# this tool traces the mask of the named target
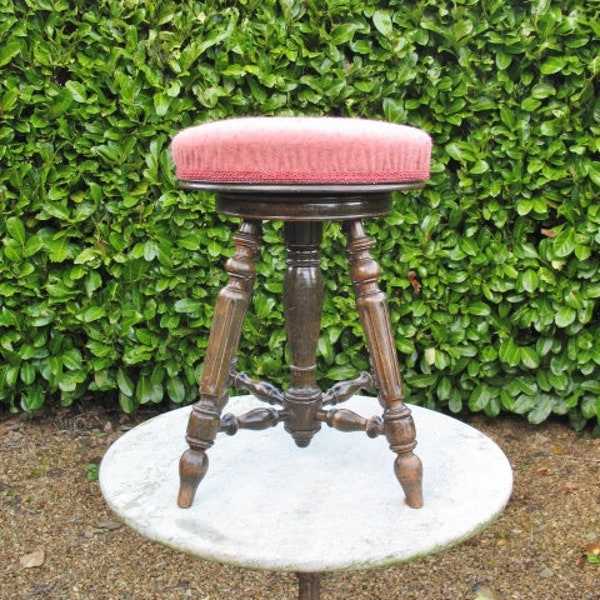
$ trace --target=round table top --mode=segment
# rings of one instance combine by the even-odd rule
[[[220,434],[209,452],[210,466],[191,507],[183,510],[177,506],[179,456],[187,447],[184,436],[191,407],[181,408],[146,421],[122,436],[108,449],[100,468],[100,487],[109,506],[124,522],[144,536],[178,550],[202,558],[249,568],[302,572],[316,572],[379,567],[440,551],[476,534],[501,513],[509,499],[512,487],[512,471],[504,454],[494,442],[475,429],[451,417],[411,405],[417,430],[417,452],[424,465],[424,508],[411,510],[404,502],[402,490],[393,473],[394,453],[389,450],[385,437],[369,438],[362,432],[343,433],[324,426],[307,448],[298,448],[281,426],[261,432],[242,430],[232,437]],[[367,417],[381,412],[376,398],[356,396],[342,405]],[[231,399],[225,411],[239,414],[263,404],[248,395]]]

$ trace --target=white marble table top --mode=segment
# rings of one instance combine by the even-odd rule
[[[474,535],[501,513],[509,499],[512,487],[512,470],[504,454],[488,437],[455,419],[420,407],[411,407],[417,430],[417,452],[424,465],[424,508],[416,510],[405,505],[401,488],[393,473],[394,452],[389,451],[385,437],[369,438],[363,432],[343,433],[324,426],[307,448],[297,448],[281,425],[262,432],[242,430],[232,437],[219,433],[215,445],[208,451],[210,466],[190,509],[177,508],[178,459],[187,446],[184,437],[190,406],[155,417],[126,433],[109,448],[100,467],[100,485],[107,503],[124,522],[144,536],[178,550],[202,558],[250,568],[303,572],[316,572],[384,566],[442,550]],[[375,398],[356,396],[342,405],[367,417],[382,412]],[[232,399],[224,411],[239,414],[262,404],[249,395]]]

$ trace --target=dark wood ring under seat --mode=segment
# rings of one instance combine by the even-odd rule
[[[392,209],[391,192],[420,188],[424,183],[420,181],[389,184],[357,185],[280,185],[258,184],[233,184],[180,180],[181,185],[189,189],[213,191],[217,194],[216,211],[229,216],[249,219],[303,221],[351,220],[388,215]]]
[[[222,193],[217,193],[216,208],[217,212],[229,216],[249,219],[295,221],[310,221],[353,220],[386,215],[390,213],[392,209],[391,193],[350,197],[329,196],[295,197],[299,200],[295,203],[290,196],[277,196]]]

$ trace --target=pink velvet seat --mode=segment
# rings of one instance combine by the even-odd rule
[[[390,184],[423,181],[428,178],[431,147],[431,138],[421,130],[412,127],[384,122],[352,118],[318,117],[248,117],[207,123],[186,129],[173,138],[172,150],[177,176],[182,181],[200,181],[218,183],[270,184],[339,184],[343,185],[368,184]]]

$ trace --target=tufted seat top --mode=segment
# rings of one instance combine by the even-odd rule
[[[327,117],[243,117],[210,122],[187,128],[176,135],[172,142],[172,152],[178,179],[184,182],[203,182],[217,184],[300,185],[369,185],[420,182],[428,179],[432,141],[426,133],[416,128],[392,123],[355,118]]]

